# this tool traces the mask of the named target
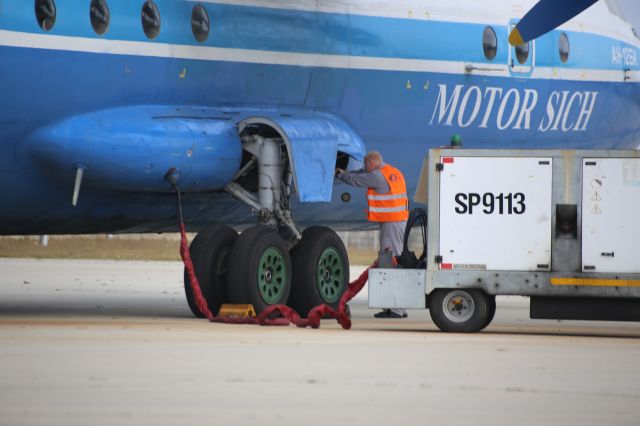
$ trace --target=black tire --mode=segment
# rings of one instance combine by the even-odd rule
[[[196,276],[200,285],[201,290],[207,302],[209,310],[215,314],[219,311],[221,304],[227,301],[225,284],[228,267],[228,255],[233,245],[238,238],[238,234],[230,227],[219,224],[212,224],[197,234],[190,246],[190,252]],[[204,314],[197,307],[186,267],[184,273],[184,281],[185,293],[188,305],[195,316],[199,318],[204,318]]]
[[[447,332],[453,332],[470,333],[479,331],[488,325],[487,319],[490,317],[490,303],[489,298],[483,291],[475,289],[436,289],[430,296],[430,301],[429,308],[431,317],[433,321],[440,330]]]
[[[486,295],[488,303],[488,311],[484,326],[481,328],[483,329],[487,327],[492,321],[495,315],[496,309],[496,304],[495,295]]]
[[[270,305],[287,303],[291,287],[291,262],[289,252],[283,240],[276,231],[266,226],[255,226],[244,231],[233,246],[229,258],[229,270],[227,284],[227,289],[231,303],[251,303],[258,314]]]
[[[347,288],[349,281],[349,262],[347,253],[341,238],[332,230],[325,227],[310,227],[303,232],[301,241],[291,250],[291,258],[293,269],[293,282],[288,304],[304,317],[313,307],[322,304],[326,304],[336,309],[342,295]]]

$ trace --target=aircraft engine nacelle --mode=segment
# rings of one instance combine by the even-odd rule
[[[199,192],[219,190],[232,180],[240,165],[242,156],[242,147],[236,124],[232,119],[221,114],[213,114],[205,108],[165,106],[138,106],[98,111],[73,117],[38,129],[20,149],[17,157],[22,161],[31,160],[42,173],[62,179],[71,185],[79,167],[83,169],[83,180],[82,187],[131,192],[171,192],[172,188],[164,178],[166,171],[174,167],[180,189],[184,192]]]

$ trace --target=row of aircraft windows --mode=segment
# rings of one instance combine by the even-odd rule
[[[141,18],[143,30],[146,36],[150,39],[154,39],[160,33],[161,21],[160,11],[154,1],[150,0],[146,0],[143,5],[141,11]],[[108,30],[110,22],[110,15],[107,0],[91,0],[89,11],[91,24],[96,34],[100,35],[104,34]],[[49,31],[54,27],[57,17],[55,0],[35,0],[35,8],[36,18],[39,25],[44,31]],[[208,37],[210,28],[210,22],[208,14],[205,8],[200,5],[195,5],[192,10],[191,19],[191,25],[193,34],[196,40],[203,43]]]
[[[488,25],[484,30],[482,39],[484,55],[489,60],[493,60],[497,54],[498,42],[495,30]],[[562,32],[559,39],[558,46],[558,51],[560,59],[564,64],[568,61],[570,50],[570,46],[568,37],[566,33]],[[521,64],[525,64],[528,60],[530,48],[530,43],[526,43],[515,47],[516,60]]]
[[[159,9],[152,0],[146,0],[141,9],[141,19],[144,32],[149,39],[154,39],[160,32],[161,21]],[[110,21],[110,15],[107,0],[91,0],[90,7],[90,21],[95,32],[100,35],[104,34],[108,29]],[[195,5],[192,10],[191,21],[193,35],[197,41],[203,42],[208,38],[210,27],[210,21],[207,11],[200,5]],[[54,27],[56,19],[56,11],[55,0],[35,0],[35,7],[36,16],[38,23],[43,30],[48,31]],[[485,57],[489,60],[493,60],[497,54],[498,42],[495,30],[489,26],[484,29],[483,36],[483,49]],[[560,34],[559,45],[559,55],[562,62],[566,63],[568,59],[570,48],[568,37],[564,32]],[[529,43],[515,47],[516,58],[520,64],[525,64],[529,56]]]

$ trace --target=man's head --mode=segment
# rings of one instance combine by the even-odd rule
[[[370,172],[380,167],[383,161],[380,153],[376,151],[372,151],[367,153],[364,159],[365,167],[365,172]]]

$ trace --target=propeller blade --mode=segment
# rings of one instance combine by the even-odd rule
[[[577,15],[599,0],[540,0],[517,24],[510,33],[509,38],[509,43],[514,46],[520,45],[536,38],[556,28]]]

